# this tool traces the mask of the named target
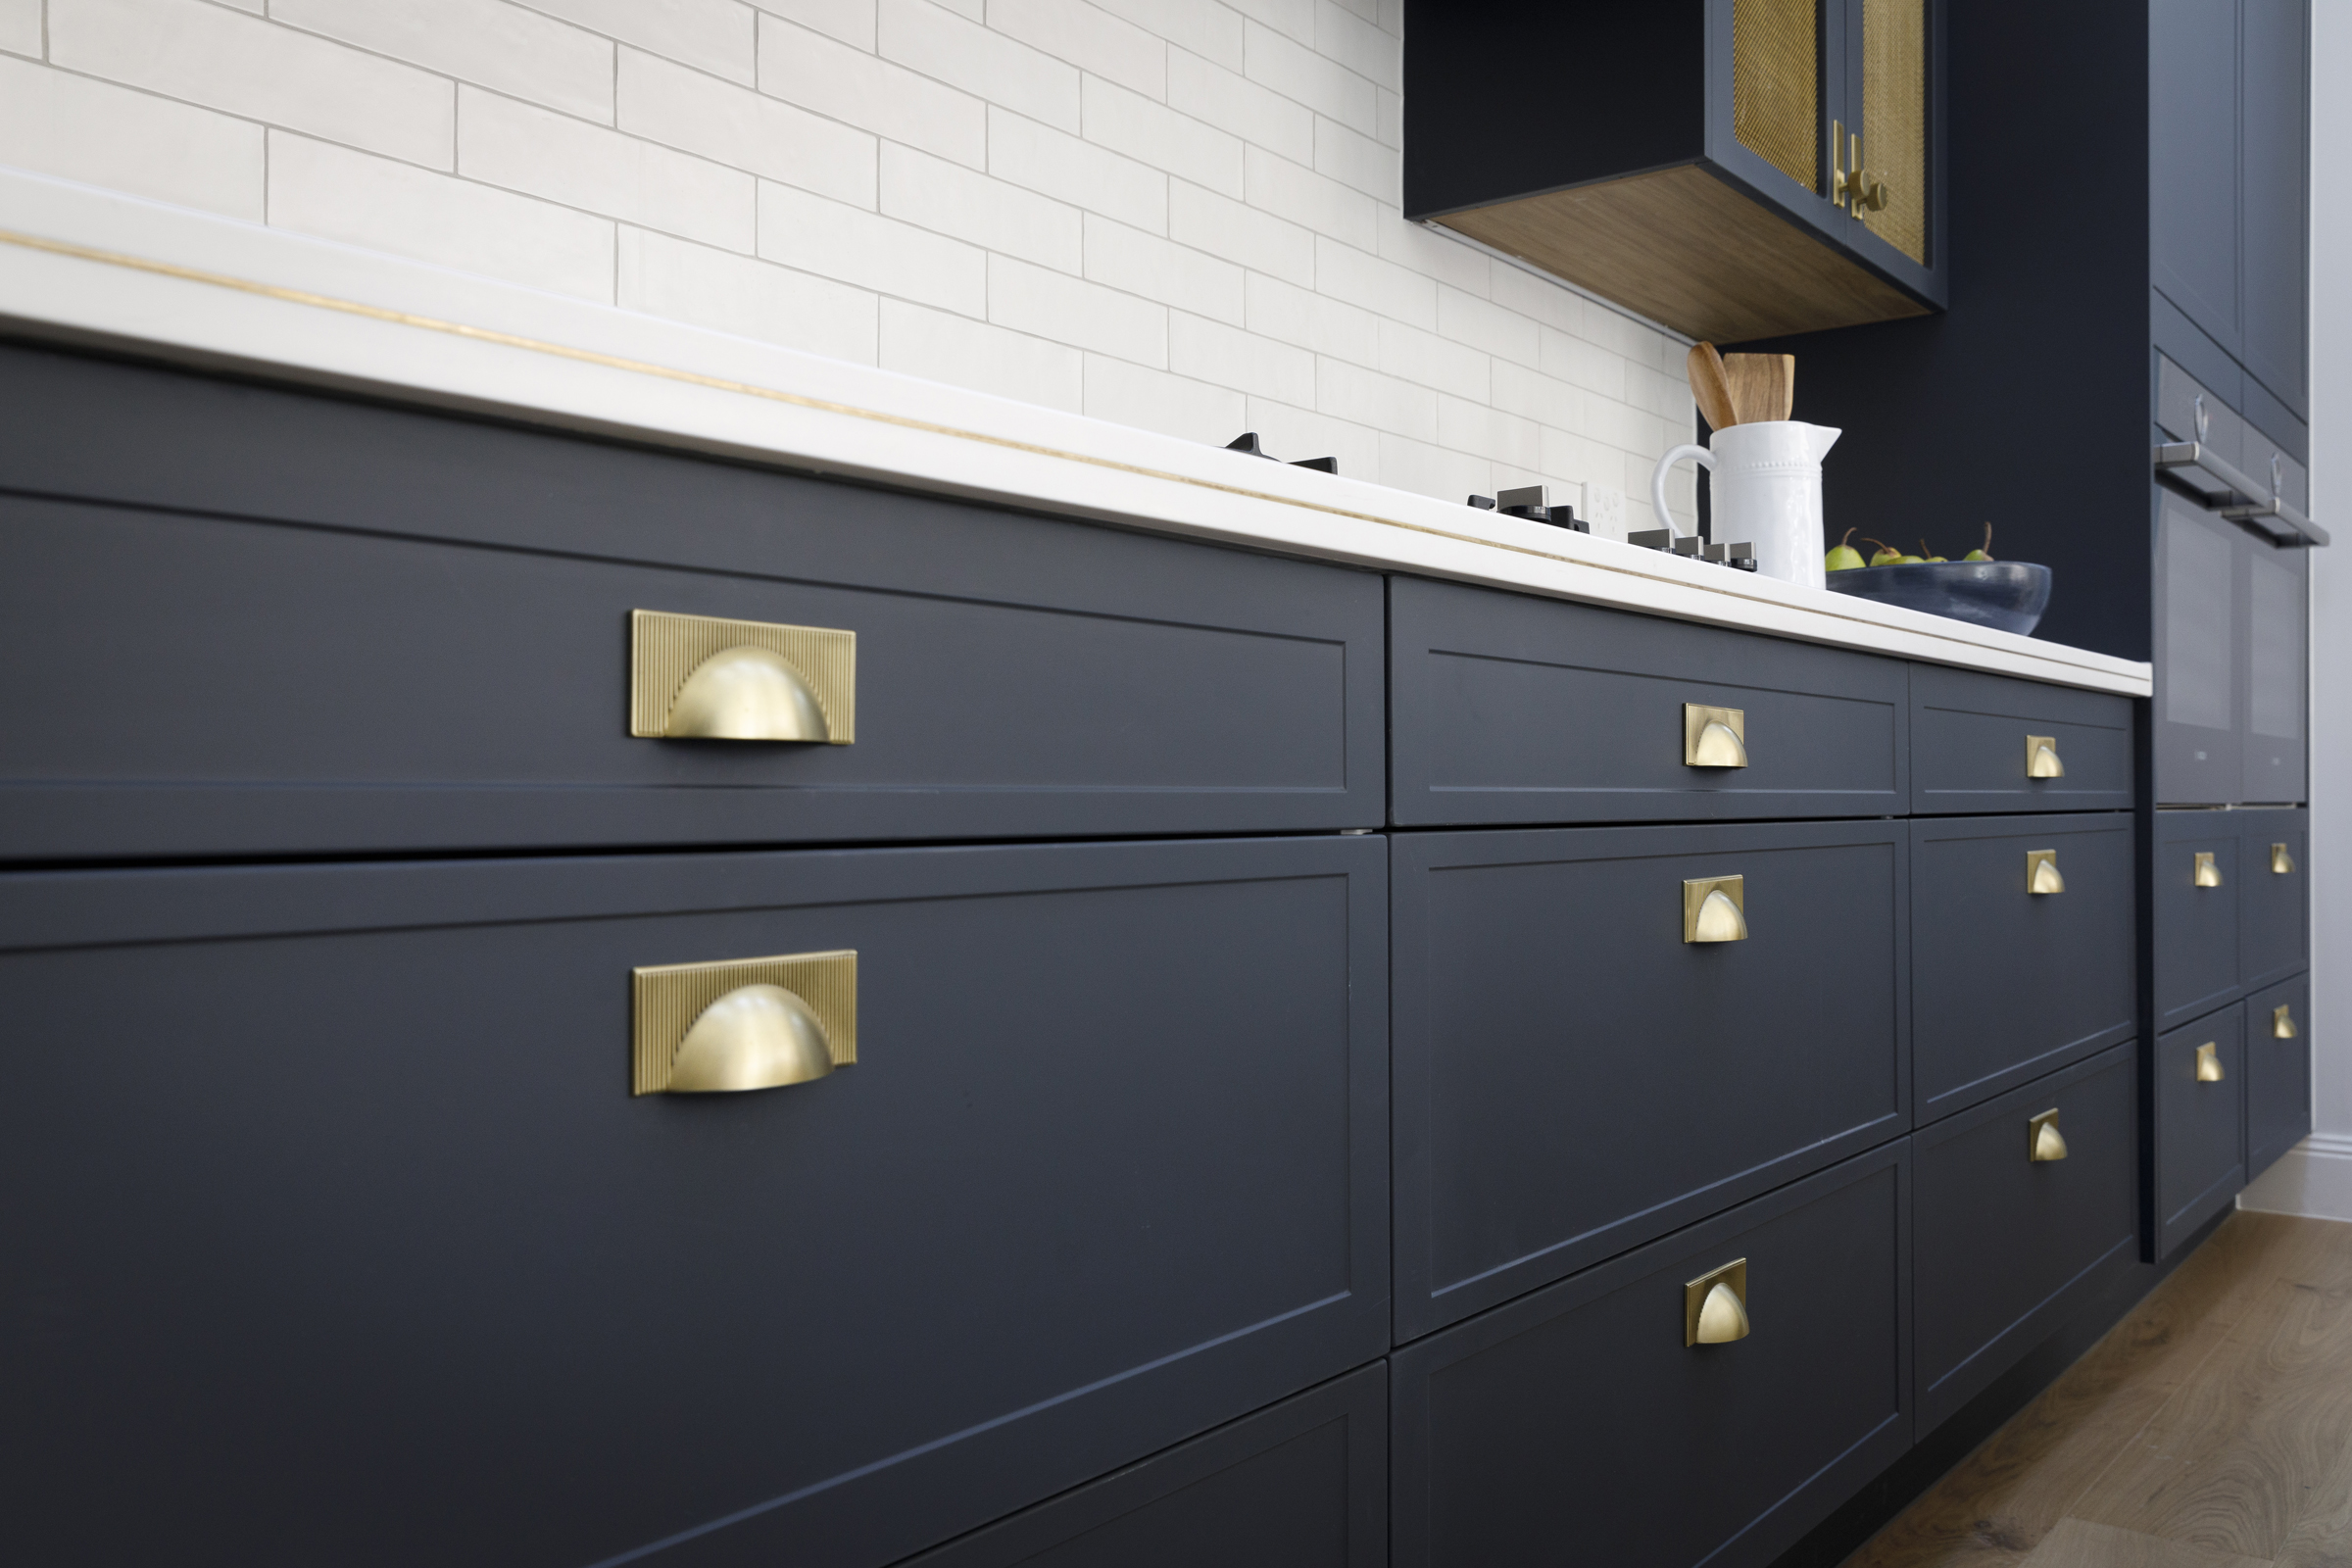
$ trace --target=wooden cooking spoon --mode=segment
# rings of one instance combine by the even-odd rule
[[[1794,363],[1792,355],[1735,354],[1724,358],[1722,363],[1730,384],[1730,401],[1740,422],[1786,420],[1792,416]]]
[[[1694,344],[1689,352],[1687,362],[1690,384],[1700,413],[1711,429],[1719,430],[1740,422],[1725,363],[1711,343],[1702,341]]]

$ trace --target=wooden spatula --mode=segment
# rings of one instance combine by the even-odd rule
[[[1721,361],[1729,381],[1731,405],[1740,423],[1789,419],[1792,411],[1794,363],[1792,355],[1733,354]]]
[[[1740,422],[1725,363],[1711,343],[1701,341],[1691,346],[1687,361],[1690,384],[1699,411],[1711,429],[1723,429]]]

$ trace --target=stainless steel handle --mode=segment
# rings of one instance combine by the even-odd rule
[[[2202,441],[2161,443],[2153,448],[2153,466],[2160,475],[2182,469],[2201,469],[2243,500],[2217,503],[2200,494],[2194,499],[2230,520],[2251,522],[2273,517],[2285,527],[2290,537],[2282,543],[2324,546],[2331,541],[2327,531],[2282,498],[2276,483],[2266,487],[2206,448]]]

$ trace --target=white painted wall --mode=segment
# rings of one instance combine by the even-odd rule
[[[2338,870],[2352,863],[2352,535],[2337,532],[2338,545],[2313,552],[2311,768],[2312,996],[2315,1135],[2242,1194],[2241,1206],[2352,1220],[2352,884]],[[2338,97],[2331,88],[2352,82],[2352,7],[2324,3],[2313,7],[2312,108],[2312,199],[2311,486],[2314,517],[2342,518],[2352,505],[2352,95]]]
[[[1693,430],[1679,344],[1566,288],[1400,216],[1401,0],[0,0],[0,162],[1210,443],[1253,427],[1284,458],[1337,455],[1345,473],[1451,500],[1520,482],[1600,483],[1642,498],[1654,458]]]

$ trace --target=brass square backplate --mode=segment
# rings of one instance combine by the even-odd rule
[[[754,647],[781,657],[805,682],[824,714],[827,744],[853,745],[855,727],[856,635],[854,631],[729,619],[639,610],[631,612],[631,692],[630,734],[639,737],[668,736],[673,709],[690,676],[713,656],[731,648]]]
[[[1686,1347],[1696,1346],[1699,1320],[1706,1298],[1717,1284],[1728,1284],[1744,1308],[1748,1300],[1747,1258],[1741,1257],[1687,1283],[1685,1288]]]
[[[835,1066],[848,1066],[858,1060],[857,954],[853,949],[743,959],[640,967],[633,969],[633,1096],[667,1092],[677,1049],[698,1017],[723,996],[748,985],[774,985],[797,996],[818,1018]]]
[[[2034,895],[2045,895],[2065,892],[2064,881],[2057,865],[2055,849],[2026,851],[2026,875],[2028,893]]]
[[[1743,874],[1684,880],[1683,937],[1686,944],[1745,940]],[[1706,908],[1709,896],[1720,892],[1738,914],[1736,934],[1732,934],[1719,921],[1719,913],[1710,916]]]
[[[1714,767],[1744,767],[1748,765],[1744,745],[1744,713],[1742,709],[1684,704],[1685,765]],[[1725,740],[1722,730],[1730,731],[1731,742]],[[1716,733],[1709,734],[1711,726],[1720,726]]]
[[[2028,778],[2064,777],[2064,766],[2058,755],[2056,737],[2028,735],[2026,739],[2026,768]],[[2046,753],[2046,764],[2042,760]]]

